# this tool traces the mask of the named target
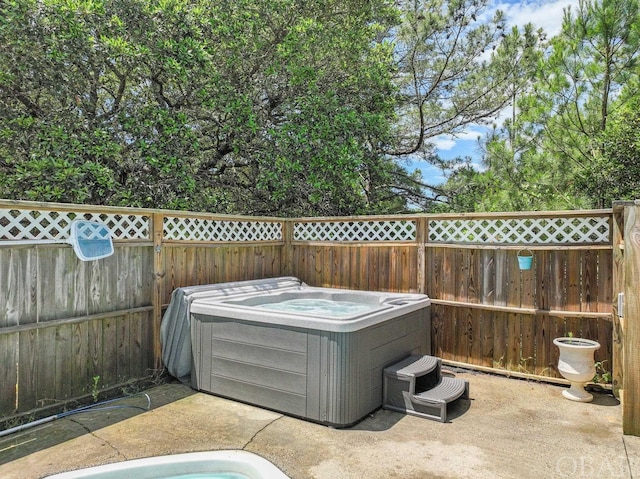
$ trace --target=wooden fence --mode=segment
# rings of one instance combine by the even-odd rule
[[[182,286],[287,275],[296,276],[310,285],[389,291],[424,292],[432,298],[432,350],[450,363],[536,377],[557,378],[557,351],[552,338],[570,333],[598,340],[602,345],[596,356],[619,380],[623,379],[619,342],[615,342],[613,255],[610,210],[547,213],[283,219],[227,216],[184,212],[34,203],[0,200],[0,388],[0,414],[8,415],[31,410],[49,403],[89,394],[97,376],[100,388],[110,387],[160,368],[159,322],[173,289]],[[110,227],[116,247],[115,256],[94,262],[80,262],[65,240],[71,220],[81,217],[100,220]],[[517,254],[524,247],[534,253],[533,269],[524,271],[517,267]]]
[[[610,372],[612,368],[612,250],[609,232],[611,211],[599,211],[474,215],[426,216],[399,218],[364,218],[340,221],[341,226],[362,223],[377,224],[380,230],[397,228],[396,222],[413,222],[413,234],[374,241],[342,236],[338,233],[326,235],[326,224],[338,220],[296,219],[301,224],[313,223],[326,236],[292,241],[293,256],[291,273],[306,282],[316,285],[377,290],[423,292],[432,297],[432,351],[448,363],[470,365],[532,377],[560,378],[556,365],[559,353],[553,342],[553,338],[570,334],[598,340],[602,345],[595,358]],[[518,253],[524,248],[534,253],[533,265],[530,270],[519,270]]]

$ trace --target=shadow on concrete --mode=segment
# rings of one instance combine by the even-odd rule
[[[611,392],[598,386],[585,388],[593,395],[593,399],[592,403],[601,406],[619,406],[620,402]]]
[[[125,406],[121,407],[100,410],[99,407],[62,418],[31,427],[26,423],[26,428],[7,436],[0,438],[0,465],[10,462],[86,434],[90,434],[100,429],[116,423],[139,415],[146,411],[148,401],[144,393],[149,394],[150,404],[150,410],[155,409],[196,393],[197,392],[187,387],[183,388],[167,387],[161,385],[122,400],[113,403],[114,406]]]
[[[387,410],[380,408],[367,416],[367,417],[355,425],[346,429],[354,430],[377,431],[383,431],[391,429],[394,426],[406,415],[401,412]],[[461,398],[447,405],[447,423],[463,415],[470,409],[473,399],[463,399]],[[424,418],[424,420],[431,421],[430,419]]]

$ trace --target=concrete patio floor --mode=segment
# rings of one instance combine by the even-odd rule
[[[35,427],[0,439],[0,478],[40,478],[55,473],[89,466],[157,455],[224,449],[240,449],[255,453],[271,461],[293,479],[462,478],[640,478],[640,438],[622,435],[621,406],[610,393],[596,393],[594,402],[587,404],[570,402],[561,396],[562,387],[541,383],[457,370],[455,376],[469,380],[471,400],[461,400],[451,412],[449,422],[441,423],[379,409],[352,428],[334,429],[293,418],[277,413],[194,391],[178,383],[164,384],[148,391],[153,408],[146,412],[130,409],[83,413]],[[145,405],[144,396],[127,400],[130,404]]]

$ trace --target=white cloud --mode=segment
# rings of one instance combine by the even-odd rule
[[[578,5],[578,0],[522,0],[517,3],[501,1],[495,3],[496,8],[502,10],[505,14],[508,26],[513,26],[515,25],[522,26],[527,23],[531,23],[538,27],[543,28],[549,38],[556,35],[560,32],[565,8],[570,6],[575,10]]]
[[[455,135],[440,135],[433,140],[433,143],[438,150],[443,151],[451,150],[462,141],[468,141],[477,142],[478,138],[483,136],[484,132],[475,128],[483,128],[479,125],[469,125],[468,129]]]
[[[443,151],[447,151],[453,149],[456,145],[456,140],[449,135],[439,135],[433,142],[434,146],[439,150]]]

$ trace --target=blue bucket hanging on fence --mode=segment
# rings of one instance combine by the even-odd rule
[[[532,266],[533,258],[533,254],[530,250],[520,250],[517,255],[518,259],[519,269],[522,270],[530,270]],[[525,251],[525,254],[521,254]]]

